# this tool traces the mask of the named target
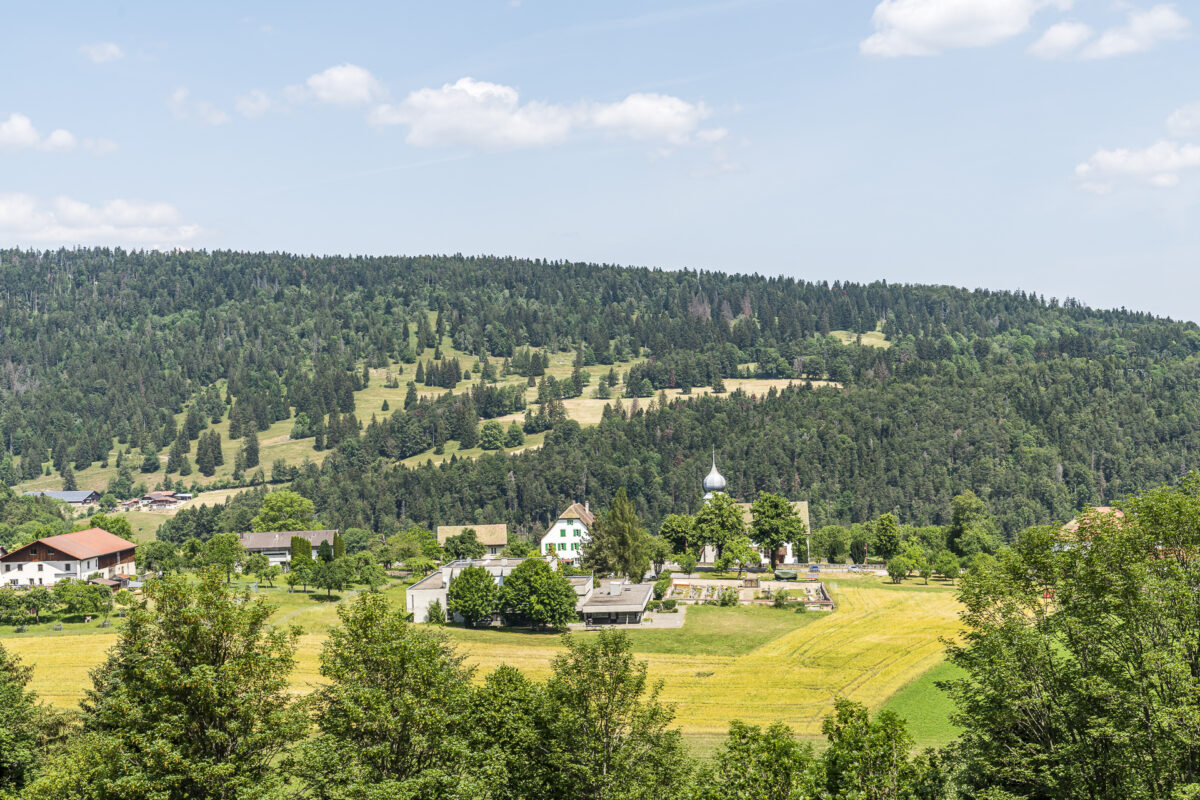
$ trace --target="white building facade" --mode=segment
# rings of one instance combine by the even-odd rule
[[[59,581],[67,579],[83,581],[96,574],[105,579],[114,579],[118,576],[131,576],[136,574],[134,559],[136,545],[101,529],[90,529],[41,539],[1,556],[0,580],[6,585],[22,587],[37,586],[53,586]]]
[[[553,555],[562,560],[578,563],[583,549],[589,538],[589,531],[594,522],[594,517],[587,504],[574,503],[560,516],[540,540],[540,551],[543,556]]]

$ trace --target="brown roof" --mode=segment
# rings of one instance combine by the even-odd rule
[[[582,504],[575,502],[567,510],[560,515],[559,519],[580,519],[586,527],[590,528],[594,522],[594,515]]]
[[[286,550],[290,548],[291,538],[297,536],[307,539],[312,546],[318,546],[323,542],[328,542],[332,545],[335,530],[318,530],[316,531],[255,532],[239,533],[239,539],[242,545],[248,550]]]
[[[1064,525],[1061,529],[1061,533],[1074,533],[1078,532],[1080,525],[1081,517],[1086,520],[1090,517],[1096,519],[1112,514],[1120,525],[1124,520],[1125,515],[1120,509],[1104,506],[1097,507],[1085,509],[1081,514]]]
[[[16,557],[28,548],[39,544],[59,551],[75,559],[87,559],[135,548],[136,544],[98,528],[84,530],[40,539],[13,551],[2,558],[7,561],[22,560]]]
[[[810,533],[812,532],[810,524],[808,501],[794,501],[790,504],[804,524],[806,531]],[[743,520],[744,525],[748,528],[752,525],[753,517],[751,510],[752,503],[737,503],[738,507],[742,510]]]
[[[507,542],[507,524],[486,524],[484,525],[439,526],[437,530],[437,537],[439,545],[444,545],[448,538],[459,535],[469,529],[474,530],[478,542],[486,546],[505,546]]]

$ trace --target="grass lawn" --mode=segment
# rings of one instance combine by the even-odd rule
[[[944,661],[926,672],[895,694],[884,704],[883,708],[894,712],[907,721],[909,731],[920,748],[942,746],[950,742],[960,733],[960,729],[949,721],[955,705],[950,697],[935,685],[939,681],[955,679],[963,674],[962,670],[949,662]]]

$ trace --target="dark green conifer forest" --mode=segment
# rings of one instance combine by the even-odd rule
[[[1124,310],[1101,311],[1025,293],[877,283],[859,284],[487,257],[303,257],[278,253],[0,250],[0,480],[10,485],[47,473],[74,473],[129,448],[133,466],[166,447],[205,476],[216,458],[203,429],[227,415],[248,474],[258,459],[256,433],[286,418],[330,453],[324,464],[295,468],[295,488],[314,500],[323,521],[389,533],[411,522],[509,522],[524,530],[539,526],[575,499],[602,503],[624,486],[638,513],[654,526],[668,513],[696,509],[711,447],[738,498],[764,489],[811,501],[814,526],[869,520],[891,510],[910,524],[942,523],[952,496],[969,489],[984,498],[1007,534],[1177,478],[1194,465],[1200,438],[1200,332],[1195,325]],[[523,394],[486,382],[500,364],[542,385],[524,430],[551,429],[541,449],[403,470],[395,461],[439,448],[447,439],[476,442],[479,421],[525,409]],[[608,365],[637,358],[599,426],[581,427],[555,410],[573,383],[544,377],[546,353],[570,353],[609,389]],[[372,368],[405,363],[428,382],[460,393],[412,400],[367,424],[353,400]],[[754,399],[739,392],[658,402],[661,389],[718,385],[735,377],[797,378],[797,387]],[[485,379],[440,350],[445,342],[480,359]],[[890,347],[860,345],[856,334],[885,333]],[[841,384],[810,389],[804,379]]]

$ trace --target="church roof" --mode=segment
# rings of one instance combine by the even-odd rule
[[[703,480],[703,488],[706,495],[718,492],[724,492],[728,483],[718,470],[715,461],[715,454],[714,452],[712,467],[709,473]]]

